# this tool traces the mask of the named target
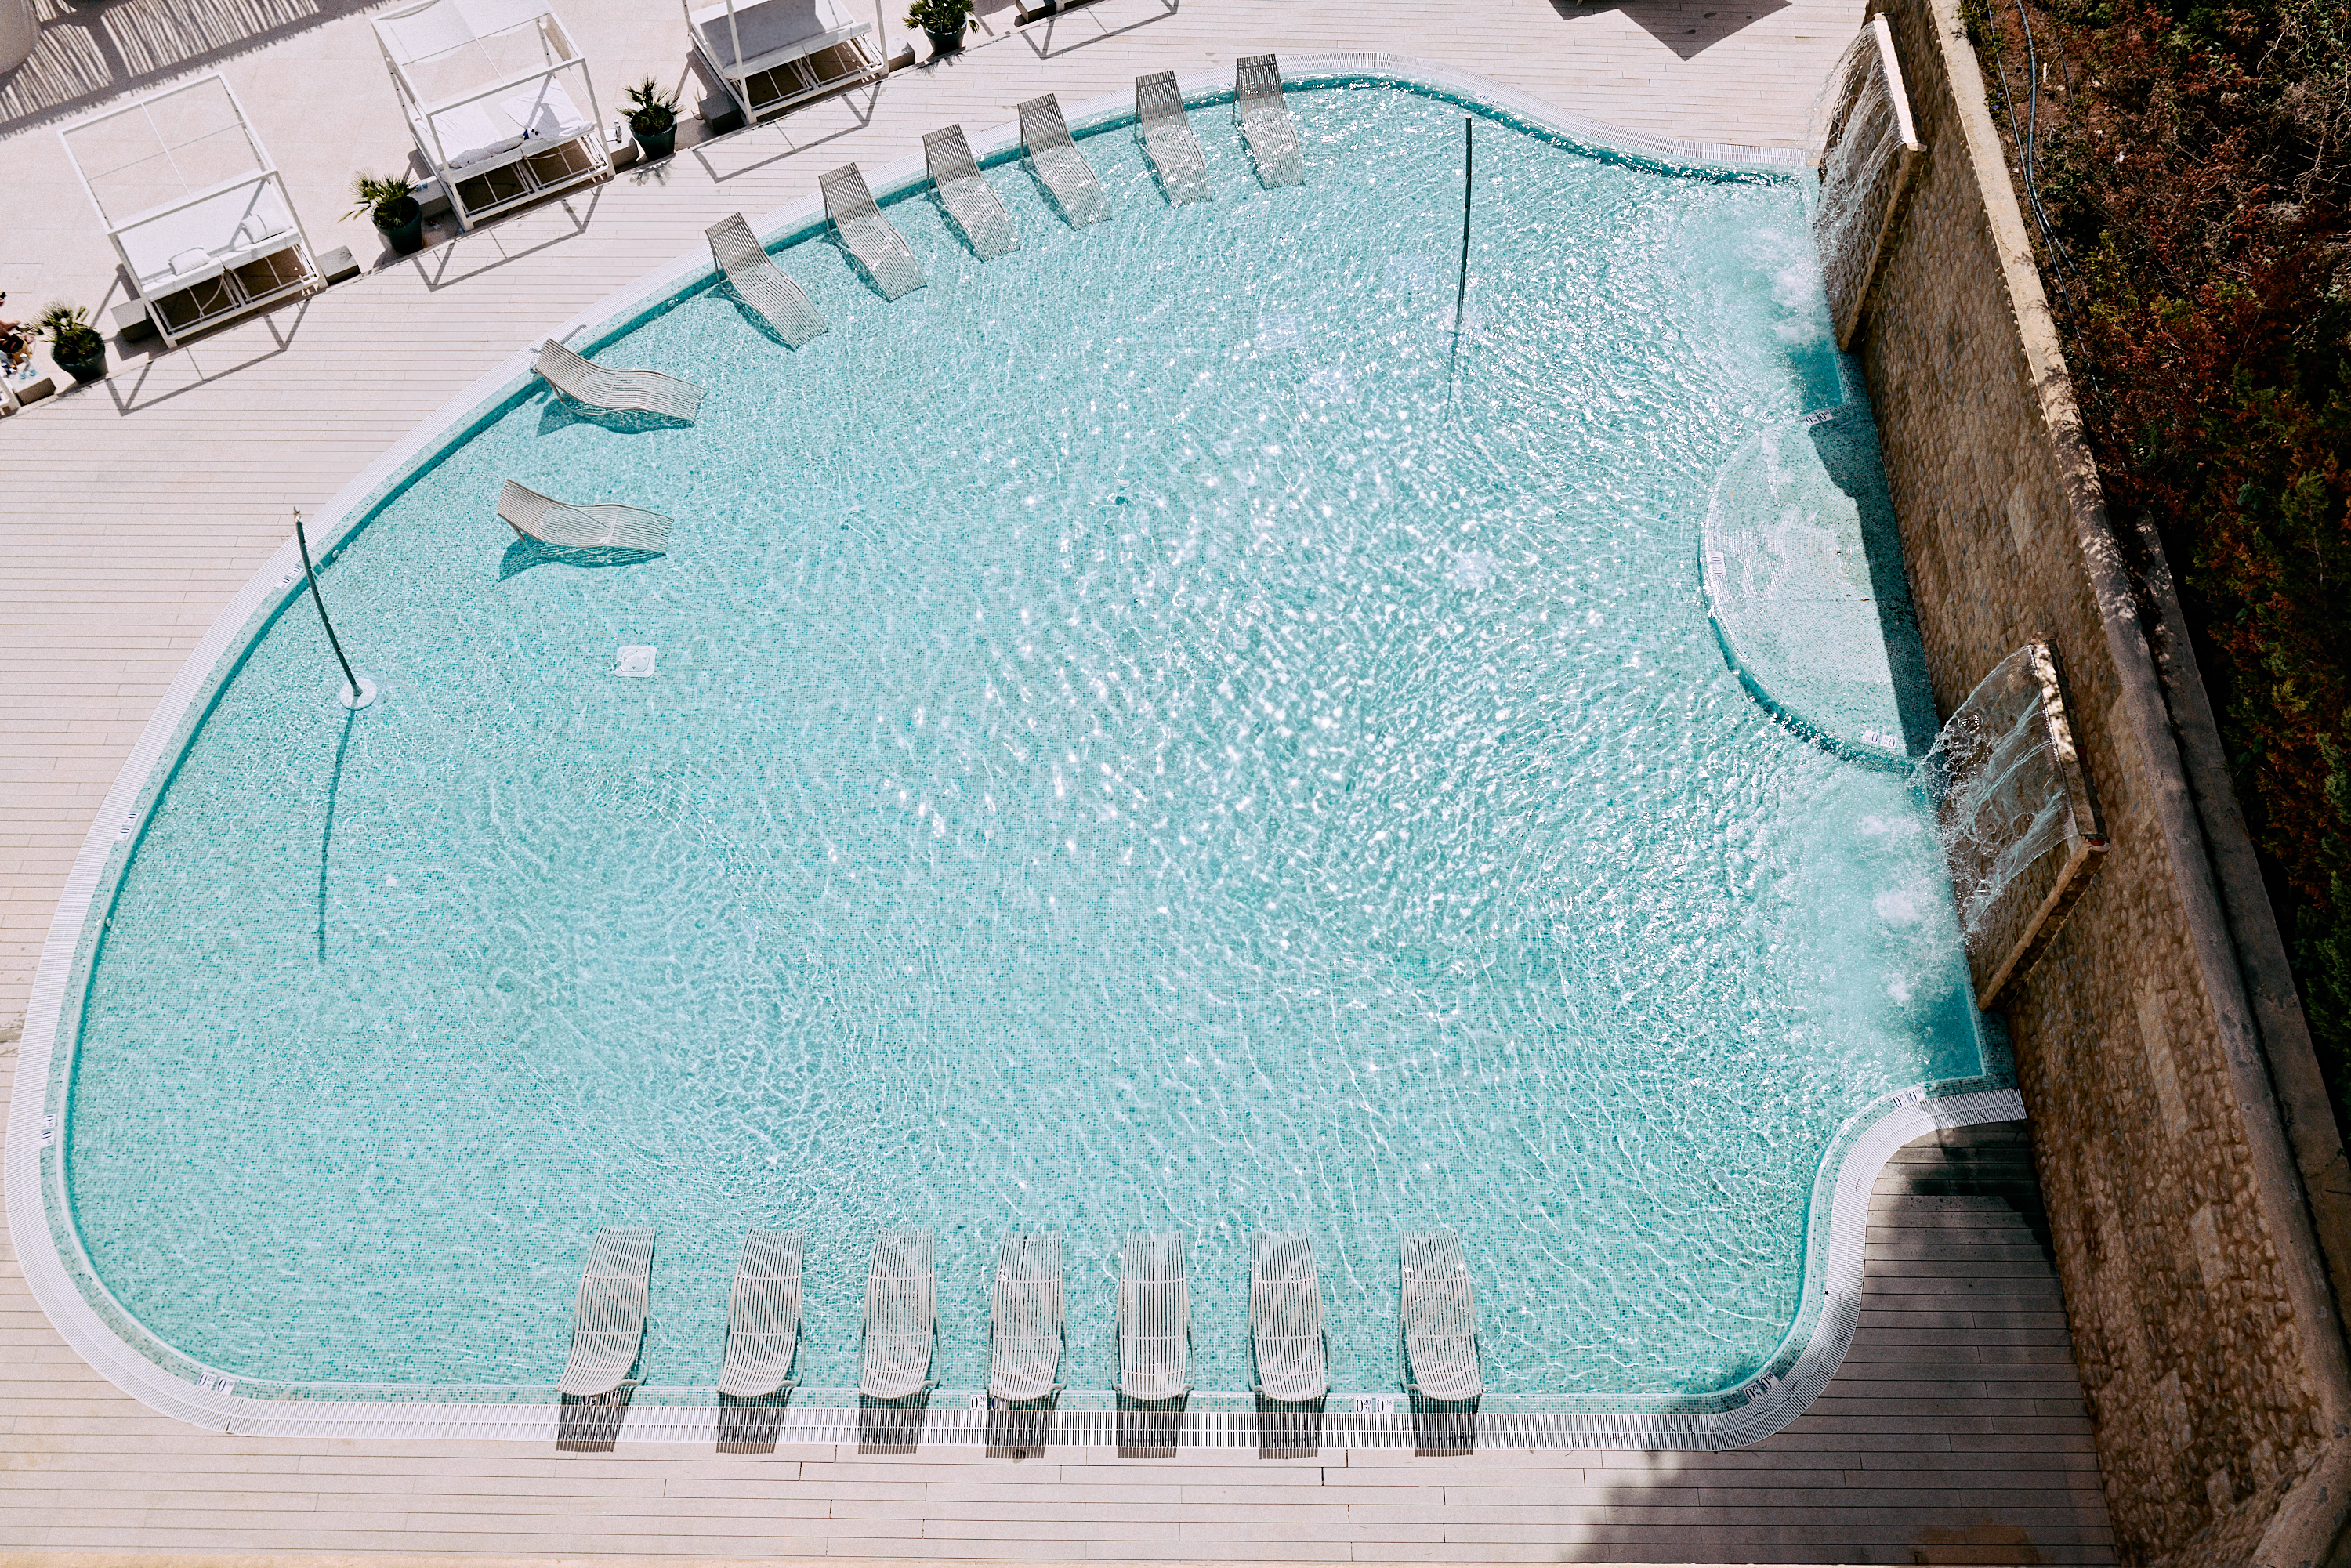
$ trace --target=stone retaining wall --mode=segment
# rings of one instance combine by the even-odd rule
[[[2040,963],[2001,1000],[2012,1032],[2066,1304],[2124,1560],[2278,1563],[2324,1559],[2346,1502],[2346,1373],[2335,1294],[2320,1238],[2345,1234],[2331,1207],[2343,1157],[2296,1009],[2252,984],[2283,964],[2273,925],[2221,873],[2243,830],[2225,790],[2182,760],[2211,719],[2156,660],[2185,650],[2146,609],[2143,546],[2114,538],[1957,0],[1895,0],[1886,7],[1927,152],[1876,282],[1859,338],[1939,711],[1947,715],[2001,658],[2035,638],[2056,649],[2080,748],[2113,850]]]

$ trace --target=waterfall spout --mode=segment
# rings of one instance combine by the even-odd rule
[[[1858,324],[1915,162],[1925,150],[1917,139],[1887,22],[1881,16],[1873,18],[1839,59],[1813,109],[1806,143],[1822,183],[1812,222],[1838,346],[1847,349]]]
[[[1979,1006],[1987,1007],[2038,957],[2083,890],[2107,845],[2075,749],[2053,653],[2036,642],[2010,655],[1991,671],[1947,721],[1913,778],[1935,807],[1938,832],[1949,865]]]

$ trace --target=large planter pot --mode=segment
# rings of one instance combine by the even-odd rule
[[[52,357],[58,368],[66,371],[78,384],[88,384],[102,378],[106,374],[107,361],[103,340],[99,339],[97,345],[89,357],[82,359],[68,358],[63,350],[53,345]]]
[[[374,224],[396,254],[408,255],[421,249],[423,244],[423,217],[421,205],[413,197],[405,197],[375,211]]]
[[[674,150],[677,128],[674,121],[668,129],[653,132],[632,130],[632,134],[639,148],[642,160],[648,162],[671,156]]]
[[[963,47],[966,28],[960,26],[951,31],[925,28],[935,56],[957,52]]]

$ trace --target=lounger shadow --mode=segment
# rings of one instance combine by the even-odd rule
[[[913,1453],[917,1449],[925,1419],[930,1393],[927,1388],[902,1399],[885,1399],[860,1396],[858,1450],[861,1454]]]
[[[567,549],[520,538],[508,546],[501,557],[498,578],[503,581],[539,565],[559,564],[587,570],[632,565],[664,558],[666,552],[596,547]]]
[[[561,1396],[557,1446],[560,1452],[609,1453],[614,1450],[635,1384],[626,1383],[607,1394],[587,1396]]]
[[[1036,1399],[1019,1401],[990,1399],[985,1425],[985,1449],[987,1457],[1019,1460],[1043,1457],[1049,1443],[1058,1395],[1049,1395]]]
[[[1117,1450],[1120,1458],[1174,1458],[1177,1452],[1188,1395],[1158,1400],[1137,1400],[1122,1394],[1117,1396]]]
[[[1298,1403],[1277,1400],[1259,1395],[1256,1414],[1260,1458],[1311,1458],[1318,1454],[1327,1400],[1321,1397]]]
[[[1423,1457],[1459,1456],[1474,1453],[1479,1402],[1476,1397],[1459,1401],[1437,1400],[1416,1394],[1408,1396],[1415,1454]]]
[[[581,423],[590,424],[615,434],[631,434],[691,428],[694,421],[640,410],[608,410],[575,403],[549,392],[542,406],[538,433],[543,436]]]
[[[771,1395],[747,1398],[721,1394],[719,1397],[716,1447],[723,1453],[772,1453],[778,1442],[791,1392],[789,1386]]]

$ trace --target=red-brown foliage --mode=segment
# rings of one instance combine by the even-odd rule
[[[2184,579],[2189,615],[2320,1050],[2343,1112],[2351,1100],[2351,248],[2344,241],[2351,181],[2351,2],[2313,0],[2216,8],[2126,0],[2088,6],[1989,0],[1970,19],[2052,286],[2110,504],[2121,520],[2151,515]]]

